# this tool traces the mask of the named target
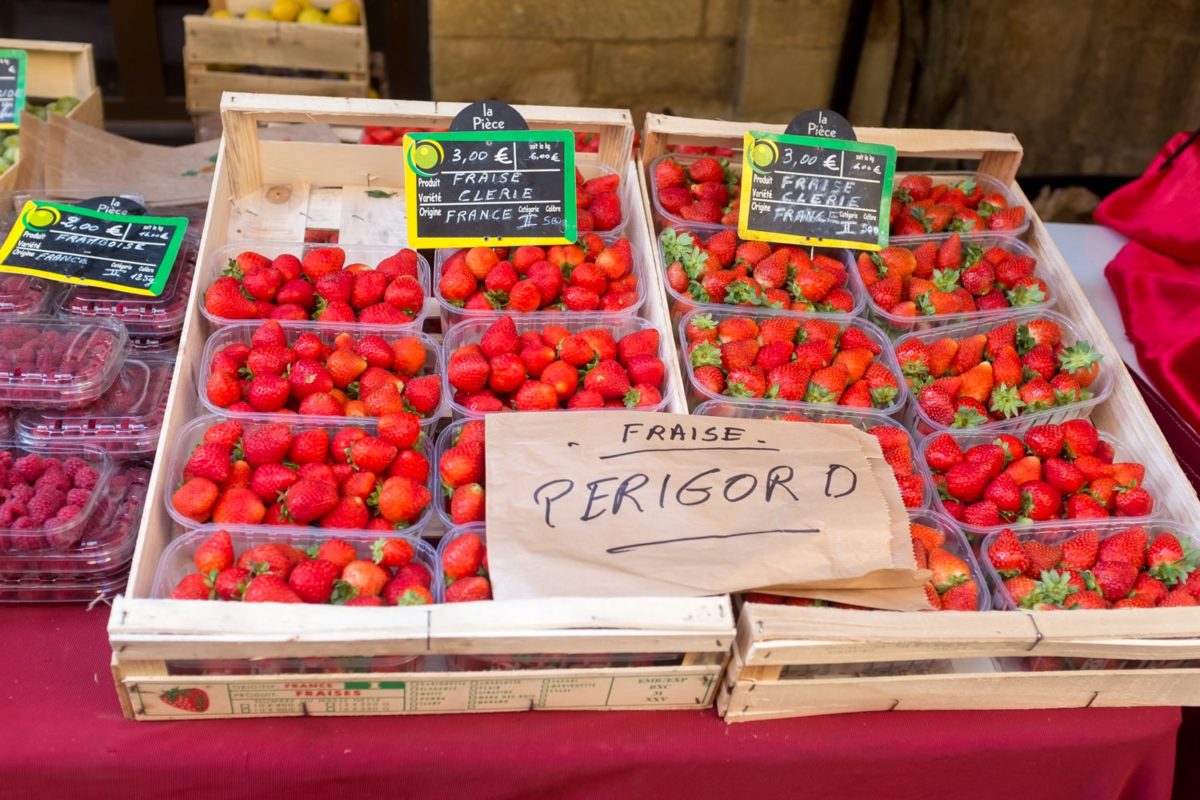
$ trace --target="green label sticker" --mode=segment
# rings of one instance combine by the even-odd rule
[[[88,285],[130,294],[157,296],[162,293],[175,261],[188,225],[188,218],[139,216],[108,213],[75,206],[37,200],[26,203],[0,249],[0,271],[32,275],[63,283]]]
[[[27,56],[24,50],[0,49],[0,129],[15,129],[19,127],[21,113],[25,103],[25,87]]]
[[[868,250],[879,250],[886,246],[896,151],[892,146],[839,139],[771,133],[749,132],[744,139],[739,234],[744,239]]]
[[[575,242],[577,231],[574,136],[569,130],[480,130],[406,134],[403,147],[409,244],[415,247],[455,247],[493,245],[560,244]]]

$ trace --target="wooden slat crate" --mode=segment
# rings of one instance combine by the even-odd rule
[[[184,17],[185,42],[183,51],[187,110],[192,116],[219,112],[223,92],[252,92],[315,96],[366,97],[369,89],[369,49],[366,16],[364,8],[359,26],[320,25],[223,18],[206,15],[188,15]],[[252,7],[268,11],[272,0],[210,0],[209,11],[226,10],[241,14]],[[249,67],[334,73],[328,77],[304,77],[296,75],[270,75],[228,71],[223,66]],[[313,0],[318,8],[328,9],[337,0]]]
[[[158,559],[176,530],[166,511],[162,489],[173,433],[199,413],[195,373],[210,326],[199,312],[204,282],[198,280],[188,308],[165,424],[126,596],[115,601],[109,627],[115,680],[126,716],[137,719],[320,714],[394,714],[554,708],[700,708],[712,704],[735,632],[729,598],[589,599],[479,603],[421,608],[353,609],[196,603],[150,599]],[[305,228],[323,220],[340,229],[341,242],[397,243],[404,237],[402,176],[398,149],[367,145],[259,141],[257,126],[285,122],[444,127],[463,105],[356,99],[226,95],[223,114],[224,130],[198,264],[227,242],[256,237],[299,242]],[[633,131],[628,111],[519,106],[532,127],[598,131],[606,146],[597,159],[624,174],[624,204],[632,211],[626,232],[638,260],[652,259],[653,241],[635,163],[628,160]],[[162,701],[162,694],[176,688],[204,690],[211,703],[204,713],[185,712]],[[664,293],[654,286],[642,313],[670,337]],[[671,363],[672,411],[686,412],[678,363]],[[366,213],[357,199],[367,187],[381,190]],[[295,669],[347,669],[355,672],[296,673]]]
[[[27,52],[26,98],[28,102],[41,104],[67,96],[74,97],[80,102],[65,117],[99,128],[103,128],[103,100],[96,81],[92,48],[92,44],[82,43],[0,38],[0,49],[21,49]],[[0,175],[0,191],[11,191],[22,187],[16,186],[19,161]]]
[[[717,702],[727,722],[873,710],[958,709],[1157,705],[1200,705],[1200,668],[1144,668],[997,672],[1017,665],[1008,659],[1050,657],[1188,664],[1200,659],[1200,608],[1062,612],[898,613],[746,604],[740,609],[738,641]],[[978,171],[999,178],[1014,189],[1033,221],[1025,239],[1040,259],[1039,269],[1058,287],[1057,310],[1070,317],[1103,356],[1103,365],[1115,379],[1113,395],[1090,415],[1096,426],[1127,442],[1138,442],[1148,471],[1157,480],[1157,511],[1176,520],[1200,521],[1200,502],[1121,360],[1110,337],[1033,208],[1014,180],[1021,159],[1022,147],[1011,133],[856,128],[858,139],[895,145],[901,157],[951,158],[978,161]],[[643,167],[674,144],[740,146],[745,130],[782,131],[782,126],[686,119],[650,114],[643,137]],[[925,674],[911,674],[916,662],[925,662]],[[866,671],[870,677],[846,677]]]

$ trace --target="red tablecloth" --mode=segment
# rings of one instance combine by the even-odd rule
[[[1175,708],[963,713],[921,712],[876,713],[725,725],[711,712],[559,712],[453,716],[328,718],[132,723],[121,718],[108,666],[107,610],[76,607],[15,607],[0,609],[0,679],[5,706],[0,723],[0,797],[92,799],[321,797],[390,798],[498,798],[671,797],[836,798],[879,797],[1130,800],[1161,800],[1170,796],[1180,712]]]

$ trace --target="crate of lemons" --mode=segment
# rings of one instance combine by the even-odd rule
[[[43,105],[26,103],[24,107],[25,111],[45,121],[48,115],[67,116],[80,102],[77,98],[68,96],[57,99]],[[19,157],[19,132],[14,132],[0,138],[0,174],[4,173],[16,163]]]
[[[327,24],[352,26],[361,24],[361,10],[359,4],[353,0],[339,0],[326,9],[319,8],[309,0],[276,0],[267,8],[252,8],[240,15],[225,9],[215,10],[209,15],[215,18],[237,18],[251,20],[273,22],[292,22],[302,24]]]

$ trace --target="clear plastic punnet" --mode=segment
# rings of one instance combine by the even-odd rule
[[[433,282],[433,294],[439,306],[443,329],[465,320],[493,318],[506,314],[537,317],[550,314],[570,314],[585,313],[610,318],[618,318],[635,315],[644,303],[647,295],[647,269],[636,253],[632,253],[630,274],[636,277],[636,300],[623,308],[611,311],[595,310],[584,312],[575,312],[559,308],[549,308],[528,312],[519,312],[508,309],[480,310],[463,308],[446,299],[440,289],[442,274],[448,263],[460,253],[470,249],[440,249],[436,251]],[[510,258],[514,248],[508,248]]]
[[[853,300],[851,308],[847,311],[808,311],[802,312],[838,318],[861,316],[867,302],[867,295],[861,283],[858,279],[852,251],[836,248],[803,248],[810,255],[822,255],[843,262],[847,272],[847,279],[844,288],[848,290]],[[668,275],[664,287],[668,296],[672,319],[676,320],[683,314],[698,308],[713,310],[725,310],[741,308],[754,308],[753,304],[741,305],[729,303],[702,302],[691,295],[693,290],[698,293],[704,289],[702,285],[689,283],[688,291],[681,291],[672,285]],[[674,262],[668,254],[672,233],[675,237],[688,236],[694,246],[698,246],[725,227],[714,231],[699,227],[694,223],[684,223],[664,229],[658,236],[657,244],[665,270]],[[773,252],[781,245],[771,245]],[[739,238],[739,245],[745,242]],[[668,237],[664,243],[664,236]]]
[[[695,377],[696,369],[689,354],[688,326],[698,315],[707,315],[719,325],[722,321],[735,317],[748,317],[760,326],[772,317],[782,317],[800,321],[816,320],[837,325],[843,333],[847,327],[855,327],[862,331],[879,349],[873,360],[886,368],[896,380],[897,388],[894,399],[885,406],[860,409],[895,416],[902,408],[906,399],[906,390],[891,342],[879,328],[859,318],[832,318],[816,315],[757,309],[752,310],[729,307],[724,310],[698,309],[682,316],[678,324],[680,359],[687,374],[689,401],[693,406],[708,400],[728,401],[737,399],[730,395],[719,394],[700,384]],[[821,410],[855,411],[857,407],[799,401],[778,400],[764,397],[755,399],[762,406],[778,409],[780,413],[788,411]]]
[[[889,312],[878,305],[868,292],[864,291],[868,317],[893,337],[955,323],[992,320],[1003,322],[1006,317],[1016,312],[1051,308],[1057,300],[1057,288],[1053,281],[1041,270],[1035,268],[1034,276],[1046,284],[1043,302],[984,311],[967,311],[945,314],[907,316]],[[984,234],[961,239],[964,248],[975,246],[982,248],[985,252],[997,247],[1017,256],[1024,256],[1038,260],[1032,249],[1022,241],[1010,236],[1005,236],[998,232]],[[949,238],[951,234],[939,234],[926,237],[900,238],[893,241],[892,246],[901,246],[911,250],[927,242],[931,242],[939,246]],[[858,284],[862,281],[861,275],[856,268],[852,274]]]
[[[238,439],[244,455],[247,435],[258,436],[264,432],[264,426],[271,426],[272,432],[279,427],[286,429],[291,439],[305,431],[320,430],[326,433],[330,449],[338,432],[348,428],[359,429],[370,435],[377,432],[377,420],[370,418],[348,418],[334,422],[312,421],[298,415],[276,415],[238,416],[222,415],[204,415],[191,420],[177,431],[172,442],[163,485],[164,500],[169,515],[186,529],[197,529],[202,523],[185,515],[177,508],[173,498],[175,491],[185,483],[184,473],[194,450],[205,441],[205,433],[220,423],[234,423],[241,427],[244,435]],[[261,526],[269,530],[277,528],[284,531],[309,531],[320,530],[324,536],[363,534],[368,529],[316,528],[320,521],[314,519],[310,525],[303,525],[293,521],[285,524]],[[418,534],[433,516],[435,501],[431,498],[430,502],[407,523],[400,522],[403,532]],[[433,441],[426,433],[422,433],[415,448],[428,460],[433,457]],[[430,464],[423,484],[432,496],[435,489],[436,471]],[[289,446],[287,456],[291,455]]]
[[[85,406],[95,401],[112,385],[124,364],[129,348],[129,338],[124,326],[112,320],[78,321],[42,316],[0,318],[0,408],[39,408],[70,409]]]
[[[618,342],[624,336],[644,330],[657,329],[654,324],[640,317],[632,316],[616,319],[591,314],[523,315],[508,315],[513,318],[519,335],[528,331],[539,331],[548,326],[559,326],[574,334],[591,328],[602,328],[608,330]],[[455,351],[462,346],[478,343],[487,329],[495,322],[496,318],[467,321],[455,326],[446,333],[443,339],[443,363],[447,365],[447,374],[442,393],[447,397],[454,418],[477,417],[481,415],[468,409],[455,399],[455,388],[450,384],[448,375],[450,359]],[[672,385],[668,377],[664,379],[659,403],[636,409],[644,412],[659,411],[665,408],[671,399]],[[668,363],[668,348],[675,346],[669,336],[660,331],[659,356],[664,364]],[[537,413],[551,413],[570,410],[559,408]]]
[[[1003,525],[982,527],[960,523],[969,540],[974,544],[982,540],[990,534],[1008,528],[1018,531],[1035,531],[1052,528],[1073,520],[1057,519],[1048,521],[1016,520]],[[949,432],[964,453],[974,446],[993,443],[998,433],[1007,432],[971,432],[953,431]],[[1112,448],[1115,455],[1114,462],[1124,462],[1129,461],[1147,463],[1121,441],[1106,433],[1100,433],[1100,440]],[[1150,469],[1140,485],[1156,500],[1161,497],[1156,476]],[[918,458],[927,465],[925,453],[940,434],[932,434],[921,440]],[[1153,510],[1149,515],[1138,517],[1111,517],[1115,520],[1124,520],[1128,526],[1157,515]],[[935,509],[950,516],[940,495],[935,495]],[[1066,504],[1064,500],[1062,512],[1066,513]],[[930,470],[931,480],[934,473]]]
[[[661,203],[656,170],[659,164],[669,160],[677,162],[686,169],[695,162],[703,158],[714,158],[701,154],[675,152],[665,154],[655,159],[647,168],[649,179],[649,192],[652,205],[654,222],[658,228],[684,225],[707,236],[726,228],[737,228],[736,224],[728,225],[717,222],[702,222],[686,220],[676,212],[668,211]],[[718,157],[718,161],[725,161],[738,179],[737,185],[740,189],[741,163],[741,150],[728,157]]]
[[[441,602],[442,582],[434,548],[410,531],[362,531],[354,533],[299,528],[210,524],[188,532],[171,542],[160,556],[154,579],[151,596],[155,598],[170,598],[173,590],[184,577],[197,571],[194,558],[197,548],[217,531],[225,530],[230,534],[236,559],[245,551],[257,545],[273,543],[285,544],[305,551],[334,537],[346,540],[354,549],[358,559],[373,560],[372,545],[381,537],[404,540],[413,548],[413,562],[429,570],[432,580],[429,590],[435,602]]]
[[[29,447],[11,442],[0,443],[0,468],[3,472],[3,487],[0,492],[0,554],[70,549],[81,540],[98,505],[107,495],[114,467],[109,453],[91,446],[57,447]]]
[[[21,412],[16,419],[17,436],[24,444],[69,446],[84,444],[100,447],[117,457],[130,458],[154,456],[162,429],[175,360],[174,353],[164,355],[145,353],[127,359],[115,381],[101,397],[85,407],[72,410],[29,410]]]
[[[920,482],[920,501],[910,505],[902,490],[906,506],[913,509],[932,505],[934,496],[930,473],[910,432],[891,417],[877,412],[831,409],[815,409],[791,410],[750,401],[722,401],[710,400],[702,403],[693,410],[692,414],[739,419],[758,419],[809,422],[827,424],[848,424],[860,430],[868,432],[881,426],[902,433],[911,454],[911,470],[908,474],[916,477]],[[892,465],[898,479],[902,477],[903,466]],[[439,452],[443,440],[439,436]]]
[[[69,317],[86,319],[109,318],[123,322],[132,340],[149,345],[155,342],[173,340],[181,334],[194,275],[199,240],[189,235],[184,240],[171,273],[161,294],[153,297],[124,293],[87,286],[67,287],[56,303],[58,313]]]
[[[389,373],[404,380],[422,375],[442,375],[443,367],[440,345],[429,337],[410,327],[388,330],[346,323],[324,324],[317,322],[282,322],[282,326],[290,348],[298,337],[306,333],[316,335],[331,352],[341,348],[338,343],[348,336],[356,343],[367,336],[381,337],[390,345],[399,340],[414,337],[419,340],[425,353],[425,362],[416,375],[408,376],[400,370],[388,368]],[[262,326],[262,320],[227,325],[214,331],[207,340],[200,362],[200,379],[196,382],[201,403],[210,413],[245,416],[216,405],[208,395],[207,384],[214,358],[220,351],[232,345],[252,346],[253,335]],[[436,424],[444,409],[444,391],[437,407],[427,414],[422,414],[421,426],[427,430]],[[302,413],[302,419],[334,423],[361,418],[350,416],[323,416]],[[300,401],[291,395],[285,408],[296,411],[301,408]],[[347,387],[334,387],[359,393],[361,381],[354,381]],[[318,362],[325,366],[324,358]]]
[[[225,245],[212,252],[204,263],[197,266],[197,291],[201,293],[198,301],[201,314],[215,325],[219,326],[248,319],[257,319],[262,316],[256,313],[242,317],[225,316],[209,307],[208,291],[218,279],[236,271],[238,256],[247,253],[255,253],[272,260],[283,254],[292,255],[303,261],[306,255],[316,250],[340,250],[344,255],[342,271],[375,270],[381,262],[408,248],[393,245],[330,244],[294,242],[275,242],[248,240]],[[414,316],[400,324],[372,323],[360,319],[359,309],[352,309],[355,319],[350,321],[393,329],[404,326],[411,326],[419,330],[429,304],[423,304]],[[430,296],[430,267],[424,256],[415,253],[416,277],[426,299]],[[317,297],[313,297],[307,310],[309,320],[323,324],[319,319],[311,320],[320,305]],[[315,287],[312,280],[302,275],[300,279]]]
[[[56,288],[50,281],[26,275],[12,274],[2,274],[0,278],[0,314],[24,315],[29,314],[46,314],[50,309]]]
[[[959,184],[969,180],[974,181],[979,187],[984,195],[995,193],[1003,195],[1008,207],[1023,205],[1015,193],[998,179],[987,174],[961,171],[908,171],[895,174],[893,186],[899,188],[903,179],[909,175],[924,175],[932,178],[934,186],[950,184]],[[965,231],[963,236],[992,235],[1001,235],[1011,237],[1022,237],[1031,225],[1028,212],[1022,224],[1013,229],[1004,231],[992,230]],[[889,239],[897,244],[921,237],[893,236]]]

